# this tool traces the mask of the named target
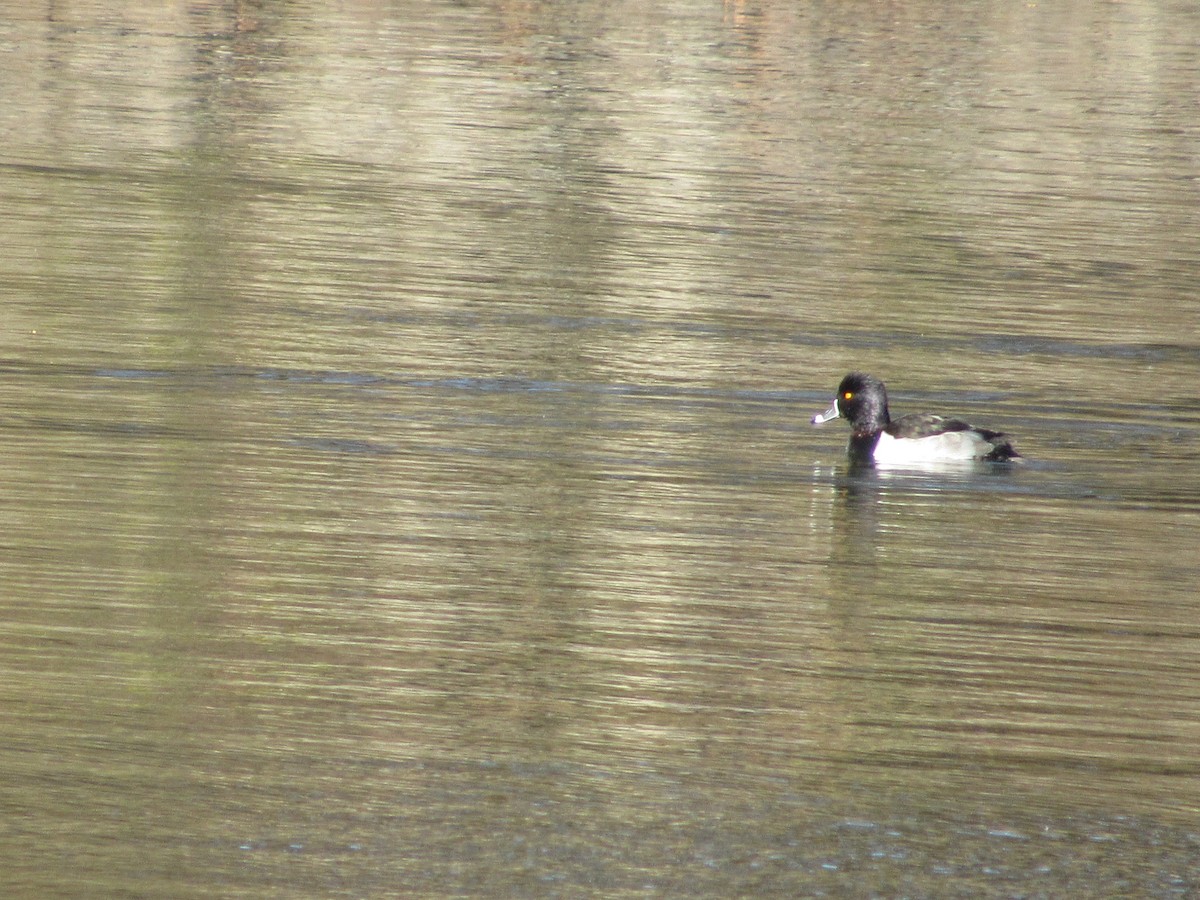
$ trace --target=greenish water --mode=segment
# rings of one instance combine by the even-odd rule
[[[1187,5],[1139,4],[789,7],[749,4],[404,6],[375,10],[296,4],[144,12],[105,3],[12,12],[0,30],[6,140],[0,155],[0,437],[5,524],[0,562],[0,746],[6,838],[0,864],[7,895],[290,896],[487,895],[1186,896],[1200,889],[1200,632],[1198,618],[1200,304],[1194,296],[1200,234],[1194,105],[1200,16]],[[945,411],[1012,433],[1029,462],[1016,468],[854,473],[844,461],[845,425],[808,426],[852,367],[886,378],[896,412]]]

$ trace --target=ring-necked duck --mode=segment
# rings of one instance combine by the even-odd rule
[[[861,463],[908,464],[956,460],[984,460],[1001,461],[1021,457],[1006,434],[974,427],[960,420],[929,414],[911,414],[892,421],[889,415],[885,385],[873,376],[858,372],[849,374],[841,381],[831,409],[813,417],[812,424],[819,425],[839,417],[847,418],[852,429],[848,450],[851,460]]]

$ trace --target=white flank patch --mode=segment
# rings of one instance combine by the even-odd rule
[[[984,457],[993,450],[993,446],[975,431],[957,431],[916,439],[905,438],[897,439],[886,432],[882,432],[873,453],[874,462],[884,465],[897,465],[973,459]]]

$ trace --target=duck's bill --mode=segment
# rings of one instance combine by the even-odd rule
[[[823,424],[839,417],[839,412],[836,403],[824,412],[813,416],[811,420],[812,424],[817,425]]]

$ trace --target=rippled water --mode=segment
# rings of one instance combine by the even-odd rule
[[[0,867],[7,894],[195,896],[577,895],[1186,896],[1200,890],[1200,505],[1198,59],[1200,16],[1189,4],[805,5],[672,3],[655,5],[188,6],[145,14],[109,3],[11,11],[0,28],[0,201],[0,405],[5,523],[0,570],[0,749],[6,829]],[[845,463],[845,424],[807,425],[852,367],[887,379],[894,413],[941,410],[1014,434],[1025,464],[937,471],[855,471]]]

